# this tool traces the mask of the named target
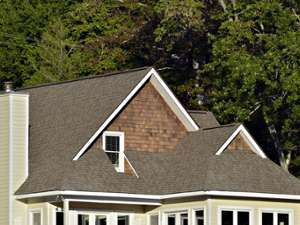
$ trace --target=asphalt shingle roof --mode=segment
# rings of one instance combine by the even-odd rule
[[[226,152],[216,157],[215,153],[237,128],[240,124],[220,126],[211,112],[190,111],[191,116],[200,127],[198,132],[189,132],[177,147],[175,151],[159,153],[141,152],[129,148],[124,152],[140,177],[130,176],[116,172],[107,156],[103,151],[91,148],[77,161],[72,160],[75,155],[113,111],[148,72],[152,68],[143,68],[120,73],[98,76],[50,85],[45,85],[19,90],[30,94],[30,148],[29,152],[30,168],[30,175],[17,192],[17,194],[24,194],[56,190],[67,190],[105,192],[113,192],[139,194],[167,194],[196,191],[204,191],[209,190],[270,193],[279,194],[300,194],[300,184],[297,179],[283,170],[271,161],[245,151]]]

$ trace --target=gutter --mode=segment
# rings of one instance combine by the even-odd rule
[[[293,200],[300,200],[300,195],[273,194],[267,193],[245,192],[218,191],[200,191],[179,193],[163,195],[155,195],[139,194],[119,193],[97,192],[73,191],[49,191],[47,192],[43,192],[30,194],[20,195],[15,195],[17,200],[44,197],[57,196],[90,197],[88,198],[95,197],[102,197],[107,199],[112,198],[133,200],[135,201],[140,200],[154,202],[159,202],[163,200],[190,197],[208,196],[223,197],[232,197],[255,198],[270,199]]]

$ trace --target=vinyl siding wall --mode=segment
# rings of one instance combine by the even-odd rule
[[[8,152],[9,146],[9,100],[7,95],[3,96],[0,95],[0,224],[3,225],[8,224],[9,208],[9,203],[8,205],[9,199],[9,193],[8,174],[9,168],[8,170],[9,150]]]
[[[22,94],[11,93],[0,95],[0,225],[25,225],[27,218],[26,205],[14,199],[14,193],[26,179],[27,173],[28,135],[28,95]]]
[[[12,174],[11,181],[12,187],[11,194],[13,195],[25,180],[27,176],[28,166],[28,120],[28,95],[18,94],[12,94],[11,97],[12,104],[11,105],[11,115],[12,119],[11,123],[12,135],[11,139],[12,151],[12,157],[11,161],[12,165]],[[27,219],[27,215],[26,211],[27,207],[23,202],[17,201],[12,198],[13,225],[24,225],[24,223]]]

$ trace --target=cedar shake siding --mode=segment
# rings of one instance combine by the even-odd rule
[[[249,145],[246,141],[244,137],[239,133],[232,141],[229,145],[228,144],[227,150],[232,151],[240,150],[244,150],[250,153],[254,153]]]
[[[174,150],[177,145],[185,135],[187,132],[183,124],[182,124],[149,81],[134,98],[124,110],[107,129],[107,131],[123,131],[125,134],[125,149],[143,151],[149,151],[154,152]]]
[[[118,116],[109,126],[105,131],[122,131],[125,135],[125,149],[132,150],[156,152],[173,151],[178,144],[186,134],[187,132],[183,124],[182,124],[149,81]],[[98,147],[102,148],[102,137],[96,141]]]

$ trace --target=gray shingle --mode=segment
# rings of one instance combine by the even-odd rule
[[[241,152],[226,152],[219,156],[214,155],[217,151],[237,128],[240,124],[220,126],[210,112],[189,112],[202,129],[197,132],[189,132],[173,152],[155,153],[135,151],[134,149],[126,150],[126,154],[138,174],[139,178],[116,172],[108,158],[104,152],[92,148],[77,161],[71,161],[78,151],[82,147],[98,128],[150,69],[146,68],[113,75],[99,76],[53,85],[46,85],[21,90],[30,93],[30,176],[16,193],[23,194],[55,190],[65,190],[151,194],[168,194],[184,192],[212,190],[285,194],[300,194],[300,186],[298,180],[284,171],[268,159],[263,159],[255,154],[250,154],[245,151]]]

